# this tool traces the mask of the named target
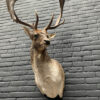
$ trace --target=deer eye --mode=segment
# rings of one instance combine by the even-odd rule
[[[40,36],[37,34],[35,34],[34,37],[36,39]]]

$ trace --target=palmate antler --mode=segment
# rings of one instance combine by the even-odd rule
[[[7,6],[9,12],[11,17],[13,20],[14,21],[17,23],[27,26],[33,29],[37,29],[39,18],[37,12],[35,12],[36,17],[36,21],[34,25],[33,23],[32,25],[22,21],[19,19],[14,10],[14,5],[17,0],[6,0]],[[59,0],[60,6],[60,10],[61,8],[60,14],[57,20],[55,25],[53,26],[51,26],[51,25],[53,21],[54,16],[52,14],[52,17],[49,23],[44,29],[47,31],[49,29],[53,29],[59,26],[64,23],[64,20],[61,24],[60,21],[62,16],[63,10],[63,8],[65,0]]]

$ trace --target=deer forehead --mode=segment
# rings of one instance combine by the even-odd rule
[[[49,34],[44,30],[36,30],[35,29],[34,34],[38,34],[41,38],[46,39],[47,39],[47,38]]]
[[[48,32],[47,31],[43,29],[44,30],[37,29],[33,31],[35,32],[33,33],[44,34],[48,34]]]

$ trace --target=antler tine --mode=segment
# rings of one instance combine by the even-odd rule
[[[64,24],[65,19],[64,21],[63,19],[63,22],[60,23],[63,11],[63,7],[65,2],[65,0],[59,0],[60,6],[60,11],[61,9],[60,13],[59,17],[58,17],[55,25],[53,26],[51,26],[52,23],[47,25],[45,28],[45,30],[52,29],[54,29],[63,24]],[[50,22],[51,22],[51,21],[50,20]],[[49,27],[48,28],[48,26],[49,26]]]
[[[17,0],[6,0],[7,6],[9,12],[11,17],[13,20],[14,21],[17,23],[22,24],[29,27],[33,29],[34,27],[31,25],[20,20],[17,16],[14,10],[14,5]]]
[[[48,25],[44,28],[45,30],[49,29],[52,23],[54,18],[54,14],[53,13],[50,21]]]
[[[39,20],[39,18],[36,10],[35,9],[36,20],[36,24],[35,22],[34,28],[37,29]]]

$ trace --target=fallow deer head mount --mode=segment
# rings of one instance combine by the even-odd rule
[[[49,30],[54,29],[63,24],[64,24],[64,20],[60,23],[63,11],[63,8],[65,0],[59,0],[60,6],[60,15],[58,17],[54,26],[52,26],[53,18],[54,20],[54,16],[52,13],[52,16],[50,20],[50,21],[47,26],[42,29],[38,29],[39,16],[38,15],[36,11],[35,12],[36,18],[36,22],[32,24],[29,24],[19,19],[14,9],[14,5],[17,0],[6,0],[9,13],[10,13],[10,15],[14,22],[21,24],[25,26],[31,27],[30,28],[34,31],[30,32],[28,28],[24,27],[23,27],[25,31],[33,41],[33,36],[34,38],[33,34],[34,35],[36,36],[34,37],[39,37],[36,35],[41,35],[41,33],[46,35],[47,37],[52,38],[56,35],[54,34],[48,34],[47,30]],[[49,40],[51,39],[47,39],[47,44],[49,44]]]
[[[53,59],[51,59],[46,50],[46,48],[50,43],[50,39],[54,37],[56,35],[54,34],[48,34],[47,30],[54,29],[63,24],[64,22],[64,20],[60,23],[63,11],[63,8],[65,0],[59,0],[60,6],[60,14],[54,26],[52,26],[53,18],[54,20],[54,15],[52,15],[51,19],[48,25],[42,29],[38,29],[38,25],[39,19],[37,12],[35,12],[36,18],[36,22],[33,24],[29,24],[20,20],[16,14],[14,10],[14,5],[17,0],[6,0],[7,4],[8,10],[12,19],[17,23],[21,24],[29,27],[34,30],[30,31],[27,27],[24,27],[25,32],[27,33],[32,41],[31,54],[31,58],[32,68],[35,75],[35,81],[38,87],[42,94],[46,95],[48,97],[53,99],[51,100],[62,100],[61,98],[63,97],[63,93],[65,78],[64,71],[60,63],[57,61]]]

